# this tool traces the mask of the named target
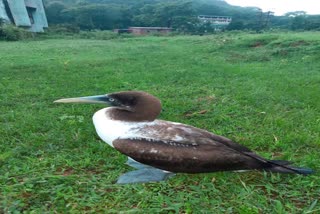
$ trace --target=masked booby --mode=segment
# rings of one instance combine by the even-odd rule
[[[124,91],[103,95],[84,97],[60,99],[55,101],[57,103],[100,103],[109,105],[110,107],[104,108],[96,112],[93,116],[93,122],[97,133],[102,140],[123,154],[129,157],[128,163],[139,170],[130,172],[120,177],[117,183],[126,183],[143,182],[164,180],[172,174],[169,173],[201,173],[223,171],[250,170],[260,170],[283,173],[291,173],[307,175],[313,173],[312,169],[291,166],[291,162],[279,160],[268,160],[258,155],[246,147],[236,143],[229,139],[189,125],[156,119],[160,113],[162,108],[160,100],[152,95],[141,91]]]

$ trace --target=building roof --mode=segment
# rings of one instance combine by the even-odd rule
[[[209,15],[199,15],[198,18],[221,18],[228,19],[232,19],[232,17],[230,16],[223,16]]]
[[[172,28],[164,27],[129,27],[129,29],[146,29],[161,30],[172,30]]]

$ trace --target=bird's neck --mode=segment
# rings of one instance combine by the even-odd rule
[[[106,108],[108,109],[107,113],[109,118],[113,120],[123,121],[128,122],[150,122],[155,120],[160,113],[161,112],[156,109],[150,108],[144,109],[134,109],[133,111],[129,111],[113,107],[109,107],[111,108]]]

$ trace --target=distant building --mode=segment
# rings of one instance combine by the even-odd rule
[[[115,32],[119,34],[126,33],[132,33],[128,30],[130,29],[114,29],[113,32]]]
[[[4,22],[15,24],[16,26],[25,28],[33,32],[43,32],[48,26],[46,15],[44,8],[43,1],[41,0],[0,0],[0,18],[6,21]]]
[[[172,30],[172,28],[160,27],[130,27],[127,29],[115,29],[114,32],[121,33],[131,33],[137,35],[144,35],[156,33],[158,34],[162,34],[164,35],[170,33]]]
[[[163,34],[167,34],[171,32],[172,30],[172,28],[162,27],[130,27],[129,30],[132,34],[139,35],[143,35],[155,33]]]
[[[199,15],[198,18],[202,23],[208,23],[213,26],[214,26],[216,30],[218,30],[224,28],[229,25],[232,21],[232,17],[226,16],[221,16],[203,15]]]

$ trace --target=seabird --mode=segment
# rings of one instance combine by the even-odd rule
[[[174,173],[202,173],[222,171],[253,170],[262,170],[272,172],[287,173],[307,175],[313,172],[311,169],[292,166],[290,162],[282,160],[268,160],[258,155],[249,149],[229,139],[192,126],[179,123],[156,119],[160,113],[162,108],[160,100],[154,96],[142,91],[123,91],[104,95],[61,99],[54,102],[59,103],[100,103],[109,105],[110,107],[104,108],[96,112],[93,116],[93,122],[97,133],[102,140],[123,154],[129,157],[128,164],[134,167],[138,170],[127,173],[119,178],[118,183],[127,183],[144,182],[164,180]]]

